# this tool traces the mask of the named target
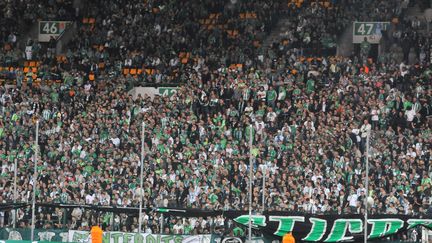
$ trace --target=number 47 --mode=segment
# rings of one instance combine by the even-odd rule
[[[360,24],[359,29],[358,27],[358,32],[362,35],[370,35],[373,29],[373,24],[369,23],[365,24]]]

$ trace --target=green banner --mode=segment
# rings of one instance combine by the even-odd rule
[[[362,36],[378,34],[380,35],[382,30],[386,30],[390,24],[387,22],[355,22],[354,25],[354,35],[360,35]]]
[[[66,21],[39,21],[39,29],[38,38],[39,42],[49,42],[51,37],[58,38],[66,29],[71,23],[72,22]]]
[[[38,241],[59,242],[67,242],[68,236],[68,230],[54,229],[34,229],[34,241]],[[10,228],[0,228],[0,240],[7,240],[26,241],[31,240],[31,229],[14,228],[16,229]]]
[[[382,36],[382,31],[385,30],[389,29],[391,23],[387,22],[354,22],[353,25],[353,43],[361,43],[364,41],[365,37],[369,43],[371,43],[378,44]]]
[[[364,239],[364,218],[360,215],[352,215],[349,217],[330,215],[316,216],[314,217],[310,216],[268,215],[268,218],[264,215],[241,215],[233,219],[235,222],[246,227],[249,225],[249,221],[252,221],[252,228],[261,230],[267,236],[283,237],[286,233],[292,233],[296,240],[311,242],[334,242],[353,241],[357,242]],[[421,226],[432,230],[432,219],[410,218],[407,216],[383,216],[373,215],[367,220],[368,226],[368,239],[377,239],[397,234]]]

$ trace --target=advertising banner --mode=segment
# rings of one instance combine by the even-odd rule
[[[53,243],[61,243],[59,242],[42,241],[32,241],[16,240],[0,240],[0,243],[44,243],[48,242]]]
[[[269,215],[252,215],[252,227],[262,232],[268,237],[275,237],[279,239],[288,233],[292,233],[295,238],[300,241],[315,242],[336,242],[353,241],[357,242],[364,239],[364,219],[362,215],[344,215],[338,216],[332,215],[314,216],[301,215],[271,214]],[[367,238],[372,240],[390,236],[421,226],[432,229],[432,219],[424,219],[406,216],[378,215],[373,215],[367,219],[368,227],[368,233]],[[238,223],[245,226],[249,226],[249,215],[241,215],[232,219]]]
[[[365,220],[364,215],[354,214],[329,214],[321,215],[282,211],[265,211],[261,214],[252,214],[250,218],[247,211],[225,210],[207,210],[176,208],[159,208],[146,210],[153,210],[158,213],[163,213],[164,217],[174,217],[187,218],[223,216],[227,220],[232,220],[237,226],[233,229],[220,232],[224,235],[164,235],[144,233],[104,232],[103,243],[169,243],[192,242],[203,243],[236,242],[240,239],[244,240],[250,220],[252,222],[253,234],[264,238],[256,239],[256,242],[267,242],[280,241],[285,234],[291,233],[297,241],[320,242],[332,242],[359,241],[364,239]],[[397,235],[401,233],[415,235],[421,234],[421,227],[428,230],[432,230],[432,217],[428,215],[417,215],[413,216],[407,215],[376,214],[368,216],[367,225],[367,238],[373,240]],[[34,241],[76,242],[90,242],[89,231],[61,230],[35,229]],[[0,233],[0,240],[30,240],[30,229],[19,229],[1,228]],[[122,212],[126,209],[103,208],[98,210],[118,210]],[[130,209],[132,214],[137,209]],[[235,237],[230,237],[232,232]]]
[[[166,235],[143,233],[136,233],[114,232],[103,232],[103,242],[106,243],[210,243],[212,238],[211,235]],[[73,242],[91,243],[90,235],[88,231],[82,231],[70,230],[69,233],[68,241]]]
[[[68,230],[56,229],[34,229],[34,241],[40,241],[61,242],[67,242],[68,234]],[[27,241],[31,240],[31,229],[15,228],[0,228],[0,240],[10,240]]]
[[[354,214],[330,214],[324,215],[308,214],[279,211],[267,211],[262,214],[251,215],[252,227],[254,231],[265,236],[266,241],[281,240],[285,234],[290,233],[299,241],[322,242],[361,241],[364,237],[364,215]],[[421,216],[395,215],[382,215],[370,215],[368,218],[368,230],[367,237],[372,240],[390,236],[413,229],[420,230],[419,226],[432,230],[432,218],[425,215]],[[212,217],[216,215],[223,215],[225,218],[230,219],[247,229],[249,222],[249,214],[245,211],[205,211],[193,209],[180,209],[160,208],[156,211],[169,215],[180,217]]]

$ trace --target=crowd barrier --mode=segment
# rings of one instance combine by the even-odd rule
[[[324,215],[308,214],[280,211],[265,211],[263,212],[255,212],[251,217],[252,226],[254,231],[254,235],[262,235],[267,237],[269,241],[280,240],[285,234],[292,232],[295,238],[313,242],[338,242],[344,240],[351,240],[358,241],[364,238],[364,215],[354,214],[328,214]],[[384,215],[369,215],[367,220],[368,224],[368,239],[375,239],[389,237],[402,233],[406,233],[409,231],[418,230],[417,235],[420,232],[419,227],[423,227],[432,231],[432,217],[428,215],[418,215],[414,216],[404,215]],[[226,210],[209,210],[189,209],[167,208],[146,208],[142,210],[147,213],[154,212],[166,218],[199,218],[197,217],[209,218],[221,216],[226,220],[230,220],[247,231],[249,224],[249,216],[246,211]],[[124,213],[137,217],[139,213],[139,208],[125,208],[62,204],[44,204],[38,203],[36,207],[60,208],[66,210],[77,208],[84,210],[90,210],[96,213],[98,218],[103,213],[111,213],[115,214]],[[132,238],[134,243],[143,242],[148,238],[148,242],[157,242],[161,241],[168,242],[172,239],[160,236],[135,235],[131,233],[110,232],[105,235],[105,242],[118,243],[129,242]],[[81,232],[73,233],[77,236],[71,236],[71,230],[67,233],[60,231],[50,231],[50,233],[38,231],[35,234],[35,240],[46,239],[53,241],[65,241],[66,236],[70,242],[80,241],[86,237],[79,234],[85,234]],[[29,205],[21,204],[13,206],[9,205],[0,205],[0,211],[9,211],[13,208],[24,208]],[[22,231],[21,238],[24,240],[29,237],[28,232]],[[0,239],[10,239],[10,231],[7,237],[4,232],[0,235]],[[91,221],[90,225],[102,225],[103,223],[99,221]],[[173,242],[178,242],[181,240],[176,241],[174,236]],[[119,230],[114,228],[113,231]]]
[[[104,232],[102,243],[157,243],[242,243],[247,241],[245,237],[226,236],[214,234],[192,235],[167,235],[159,234],[120,232]],[[90,233],[88,231],[66,230],[35,229],[35,237],[33,241],[30,241],[30,229],[20,229],[0,228],[0,243],[91,243]],[[254,237],[247,243],[280,243],[282,240],[267,238],[269,237]],[[382,240],[381,242],[394,243],[399,243],[403,241]],[[415,241],[404,240],[403,243],[410,243]],[[415,242],[421,242],[419,240]]]
[[[41,241],[33,241],[27,240],[29,241],[25,240],[0,240],[0,243],[49,243],[47,242],[52,243],[59,243],[61,242],[57,242]]]
[[[198,243],[216,243],[217,238],[216,235],[206,234],[208,235],[167,235],[159,234],[141,233],[119,232],[103,232],[103,242],[106,243],[169,243],[193,242]],[[48,242],[55,243],[62,242],[91,243],[90,231],[51,229],[35,229],[34,238],[34,242]],[[31,231],[30,229],[26,229],[18,228],[14,229],[10,228],[0,228],[0,239],[6,243],[26,243],[30,241]]]
[[[189,235],[168,235],[143,233],[117,232],[103,232],[103,243],[125,243],[129,242],[134,243],[242,243],[246,239],[239,237],[223,236],[215,234]],[[67,243],[91,243],[91,240],[89,231],[67,230],[59,230],[35,229],[35,237],[33,243]],[[30,238],[30,229],[20,229],[0,228],[0,243],[31,243]],[[270,240],[264,237],[252,237],[252,243],[276,243],[281,241]]]

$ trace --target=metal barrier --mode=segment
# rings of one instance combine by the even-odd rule
[[[365,238],[362,232],[364,216],[357,214],[331,214],[321,215],[292,212],[265,211],[258,214],[253,213],[250,221],[247,211],[227,210],[212,210],[165,208],[142,208],[142,225],[141,232],[149,232],[170,235],[186,234],[191,235],[214,234],[226,237],[238,237],[246,239],[248,231],[248,222],[252,221],[254,226],[250,232],[255,237],[267,237],[269,241],[278,240],[287,232],[291,232],[300,239],[307,238],[312,241],[318,241],[326,239],[330,242],[346,236],[357,240]],[[138,232],[139,218],[139,208],[135,207],[119,207],[86,205],[35,203],[35,221],[34,228],[39,229],[61,229],[89,231],[91,226],[100,225],[105,231]],[[422,238],[422,233],[417,226],[424,226],[430,229],[432,220],[428,215],[418,215],[414,216],[402,215],[370,215],[367,223],[372,225],[368,236],[372,238],[378,238],[383,235],[387,236],[380,241],[414,241]],[[18,228],[28,228],[31,224],[31,204],[24,203],[16,204],[0,204],[0,212],[3,212],[3,227],[13,225],[15,214]],[[312,226],[317,222],[322,224],[321,229]],[[342,232],[334,230],[342,228],[346,229]]]

